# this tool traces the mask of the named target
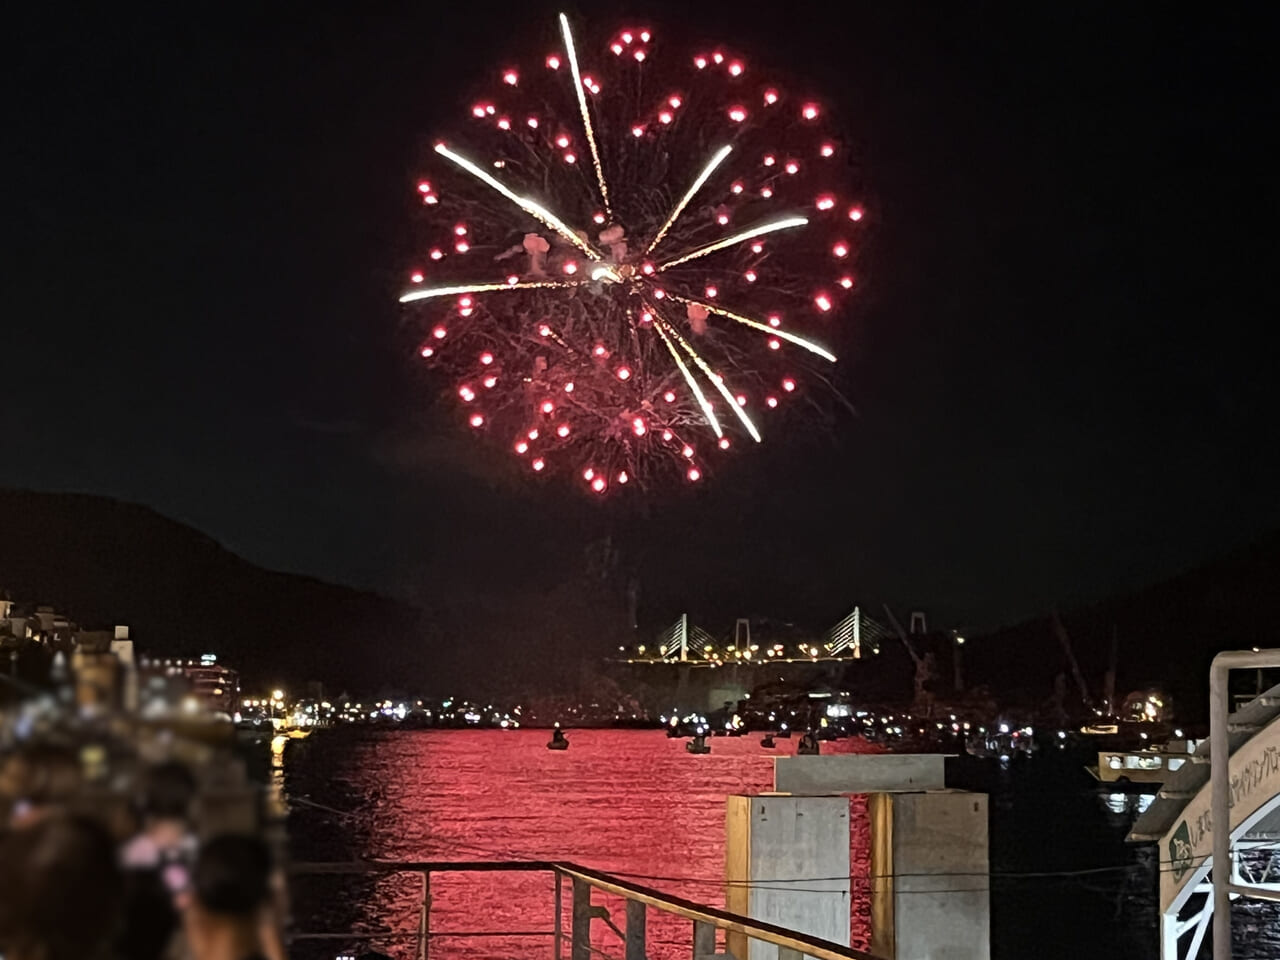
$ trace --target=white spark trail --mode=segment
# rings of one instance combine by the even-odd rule
[[[670,214],[645,251],[647,257],[658,245],[675,222],[685,207],[732,150],[731,145],[725,145],[718,150]]]
[[[707,400],[696,380],[668,335],[664,328],[665,324],[654,312],[655,320],[653,326],[667,348],[694,395],[717,438],[722,437],[723,432],[711,406]]]
[[[678,258],[658,265],[657,270],[660,272],[691,260],[702,257],[738,243],[777,231],[807,224],[807,217],[793,217],[765,223],[697,249]]]
[[[524,281],[513,284],[507,283],[486,283],[428,288],[410,291],[399,298],[399,302],[406,303],[426,299],[449,296],[491,292],[545,288],[565,288],[583,285],[587,280],[576,281]]]
[[[600,253],[556,216],[536,202],[526,197],[519,196],[474,162],[456,153],[442,143],[436,145],[435,151],[473,175],[508,199],[537,220],[558,233],[587,256],[596,261],[605,260],[604,256]]]
[[[596,175],[606,213],[612,216],[607,186],[592,125],[568,19],[562,12],[559,16],[562,31],[586,136],[591,152]]]
[[[762,442],[762,438],[754,424],[737,402],[736,398],[725,385],[721,376],[714,372],[701,356],[696,351],[679,333],[664,320],[659,318],[658,323],[668,327],[668,334],[687,352],[694,362],[707,377],[736,415],[746,430],[757,443]]]
[[[711,302],[683,297],[668,291],[666,295],[670,299],[681,303],[701,306],[709,312],[735,321],[744,325],[795,344],[831,362],[837,362],[836,356],[821,346],[807,339],[734,312]]]

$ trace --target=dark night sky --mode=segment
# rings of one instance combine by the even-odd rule
[[[782,443],[734,464],[698,493],[654,498],[648,520],[553,487],[519,489],[487,481],[474,448],[428,409],[433,389],[408,356],[395,300],[408,250],[413,162],[422,139],[452,119],[482,73],[525,49],[540,59],[557,8],[528,4],[317,4],[171,5],[157,15],[143,7],[40,5],[10,32],[4,227],[11,235],[3,285],[5,387],[0,402],[0,484],[102,493],[143,503],[204,530],[250,560],[419,599],[472,598],[503,606],[579,569],[584,543],[612,528],[643,575],[646,619],[656,625],[688,607],[710,627],[747,613],[832,621],[855,600],[925,607],[939,620],[980,627],[1175,572],[1280,523],[1272,373],[1276,193],[1258,142],[1275,123],[1274,82],[1261,26],[1239,12],[1203,9],[1190,19],[1148,4],[855,4],[838,20],[828,4],[661,3],[632,7],[666,33],[733,43],[757,63],[811,79],[847,122],[864,157],[873,240],[846,323],[844,388],[859,410],[827,441]],[[589,15],[619,22],[625,8],[603,4]]]

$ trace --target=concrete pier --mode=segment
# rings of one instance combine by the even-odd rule
[[[867,795],[871,826],[872,860],[872,953],[890,960],[990,960],[988,815],[986,795],[945,789],[945,755],[877,755],[788,757],[775,760],[775,788],[800,804],[838,798],[846,807],[849,795]],[[810,822],[802,823],[795,843],[796,857],[807,858],[814,837],[809,836]],[[786,869],[786,850],[777,850],[778,869]],[[841,841],[847,858],[848,834]],[[801,876],[799,872],[776,875]]]
[[[801,797],[765,795],[761,796],[729,796],[727,803],[726,830],[726,906],[729,911],[848,946],[851,928],[849,803],[845,797]],[[727,951],[739,960],[778,960],[778,946],[731,933]]]
[[[917,793],[876,793],[867,798],[872,824],[872,952],[881,957],[909,960],[928,957],[940,960],[990,960],[990,931],[987,796],[958,790]]]

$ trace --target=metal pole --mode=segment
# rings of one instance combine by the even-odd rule
[[[625,960],[646,960],[646,905],[642,902],[634,900],[626,900],[625,954]]]
[[[557,870],[555,875],[554,902],[554,960],[561,960],[563,935],[562,904],[563,895],[562,891],[563,875]]]
[[[425,870],[422,874],[422,893],[417,956],[418,960],[428,960],[429,949],[431,897],[430,886],[430,873]]]
[[[572,935],[571,960],[591,960],[590,930],[591,910],[591,885],[576,877],[572,881],[573,902],[572,909]]]
[[[1280,649],[1249,651],[1228,651],[1217,654],[1212,661],[1209,680],[1210,708],[1210,762],[1213,909],[1213,960],[1231,960],[1231,921],[1230,917],[1231,847],[1229,756],[1229,673],[1231,669],[1247,668],[1258,669],[1280,667]]]
[[[1228,711],[1227,694],[1229,666],[1219,663],[1221,654],[1213,660],[1210,673],[1210,736],[1213,909],[1213,960],[1231,960],[1231,928],[1229,890],[1230,880],[1230,823]]]

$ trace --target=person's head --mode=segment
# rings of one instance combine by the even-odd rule
[[[141,801],[141,811],[144,821],[148,825],[159,823],[180,823],[185,825],[188,819],[191,804],[197,789],[195,778],[185,765],[176,761],[168,761],[151,767],[146,773]]]
[[[113,839],[103,826],[87,818],[53,814],[26,827],[12,831],[0,841],[0,953],[10,960],[91,960],[106,951],[119,925],[122,882]]]
[[[248,937],[256,934],[259,922],[272,896],[272,859],[266,844],[259,838],[247,835],[228,834],[212,838],[200,848],[190,879],[190,886],[185,898],[188,934],[197,953],[201,953],[201,945],[219,937]]]
[[[0,774],[0,791],[9,802],[11,823],[15,826],[24,826],[50,813],[65,811],[81,785],[81,771],[79,759],[73,750],[61,746],[41,743],[24,745],[7,757]]]

